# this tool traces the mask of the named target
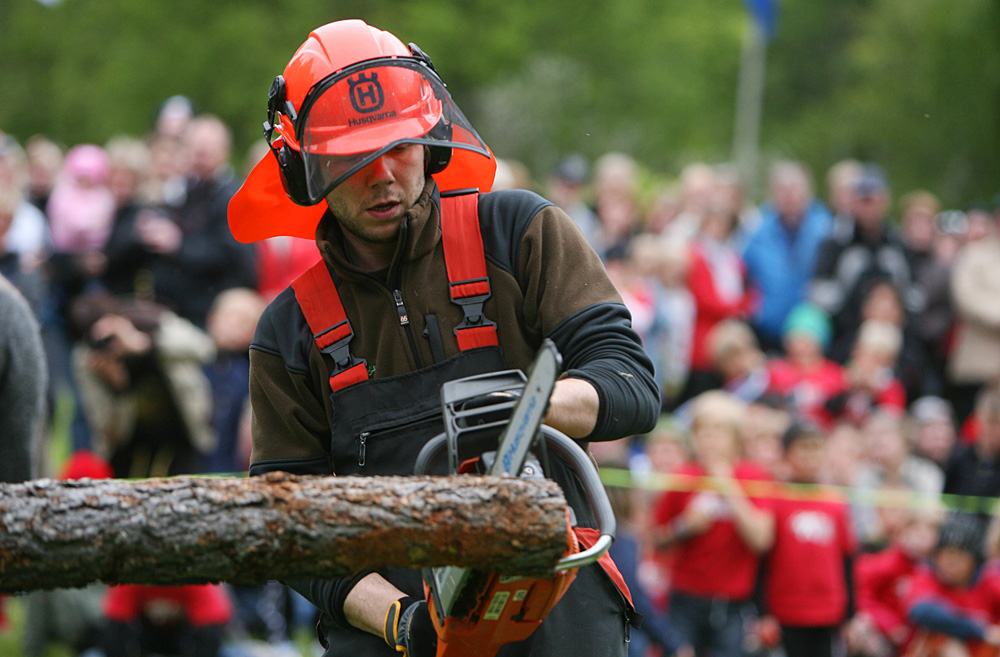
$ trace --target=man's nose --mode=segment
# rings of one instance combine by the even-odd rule
[[[368,179],[372,185],[389,181],[393,179],[393,175],[388,158],[384,155],[377,157],[369,166]]]

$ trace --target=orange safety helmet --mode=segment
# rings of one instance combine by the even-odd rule
[[[433,175],[442,191],[475,187],[487,192],[492,185],[496,164],[490,151],[451,98],[427,56],[413,44],[407,47],[395,36],[356,19],[330,23],[313,31],[271,86],[268,96],[268,118],[263,127],[271,151],[257,164],[228,206],[231,232],[240,242],[251,242],[273,236],[286,235],[314,239],[316,226],[326,207],[319,205],[334,187],[395,146],[408,142],[428,146],[427,173]]]

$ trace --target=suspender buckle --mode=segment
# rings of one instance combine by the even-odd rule
[[[459,330],[472,328],[495,327],[495,323],[485,317],[483,308],[486,301],[490,298],[491,294],[486,294],[460,298],[452,298],[453,302],[461,306],[464,316],[463,320],[455,329],[456,335]]]
[[[315,337],[319,343],[325,334],[337,331],[342,334],[342,327],[346,326],[347,334],[326,346],[321,348],[321,353],[331,356],[334,363],[334,376],[359,364],[364,363],[364,359],[357,359],[351,353],[349,347],[354,334],[353,329],[348,321],[344,321],[328,329]]]

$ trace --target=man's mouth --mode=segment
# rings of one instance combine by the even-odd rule
[[[398,206],[398,202],[394,201],[389,201],[373,205],[368,208],[369,211],[377,213],[387,212],[390,211]]]

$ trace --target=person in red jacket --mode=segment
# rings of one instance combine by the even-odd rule
[[[797,421],[785,431],[783,444],[790,474],[789,484],[778,487],[772,504],[775,520],[774,544],[767,559],[764,580],[764,598],[767,615],[761,621],[763,626],[780,625],[781,640],[787,657],[828,657],[833,655],[841,624],[853,614],[851,559],[856,550],[847,502],[837,489],[817,484],[823,464],[825,437],[818,427]]]
[[[827,430],[833,427],[833,418],[826,410],[827,403],[845,390],[845,374],[842,366],[826,358],[824,353],[830,342],[832,330],[829,318],[816,306],[806,303],[795,307],[785,321],[783,336],[785,358],[771,360],[768,364],[771,392],[788,397],[797,414]]]
[[[695,398],[692,408],[692,445],[695,459],[675,471],[682,489],[667,491],[656,503],[653,513],[653,539],[658,549],[674,548],[672,587],[669,602],[669,619],[675,630],[699,655],[710,654],[714,657],[742,655],[743,630],[758,571],[759,556],[770,548],[773,538],[773,519],[765,501],[756,497],[767,493],[769,476],[760,466],[740,459],[740,429],[744,404],[723,391],[709,391]]]
[[[904,603],[910,592],[913,576],[924,561],[930,557],[937,542],[943,516],[938,508],[914,508],[906,511],[904,523],[893,536],[889,547],[879,552],[860,555],[856,561],[854,571],[857,612],[848,629],[847,638],[854,654],[875,656],[895,654],[907,644],[912,635],[912,627],[907,618]]]
[[[1000,568],[995,564],[982,565],[983,538],[980,524],[974,515],[953,511],[945,521],[931,563],[921,568],[914,576],[905,604],[908,619],[917,628],[905,652],[906,657],[920,655],[937,656],[997,654],[986,649],[1000,647]]]
[[[722,320],[746,318],[753,309],[753,297],[745,282],[745,266],[739,254],[730,241],[734,226],[731,218],[717,211],[710,211],[705,217],[698,234],[691,243],[687,281],[695,309],[695,315],[691,343],[690,370],[682,399],[687,400],[721,383],[714,372],[709,345],[709,333]]]
[[[186,657],[218,657],[225,629],[231,619],[233,611],[231,600],[220,584],[204,584],[166,587],[135,585],[122,585],[109,588],[103,602],[103,610],[106,621],[102,643],[106,657],[139,657],[147,655],[174,655]]]

